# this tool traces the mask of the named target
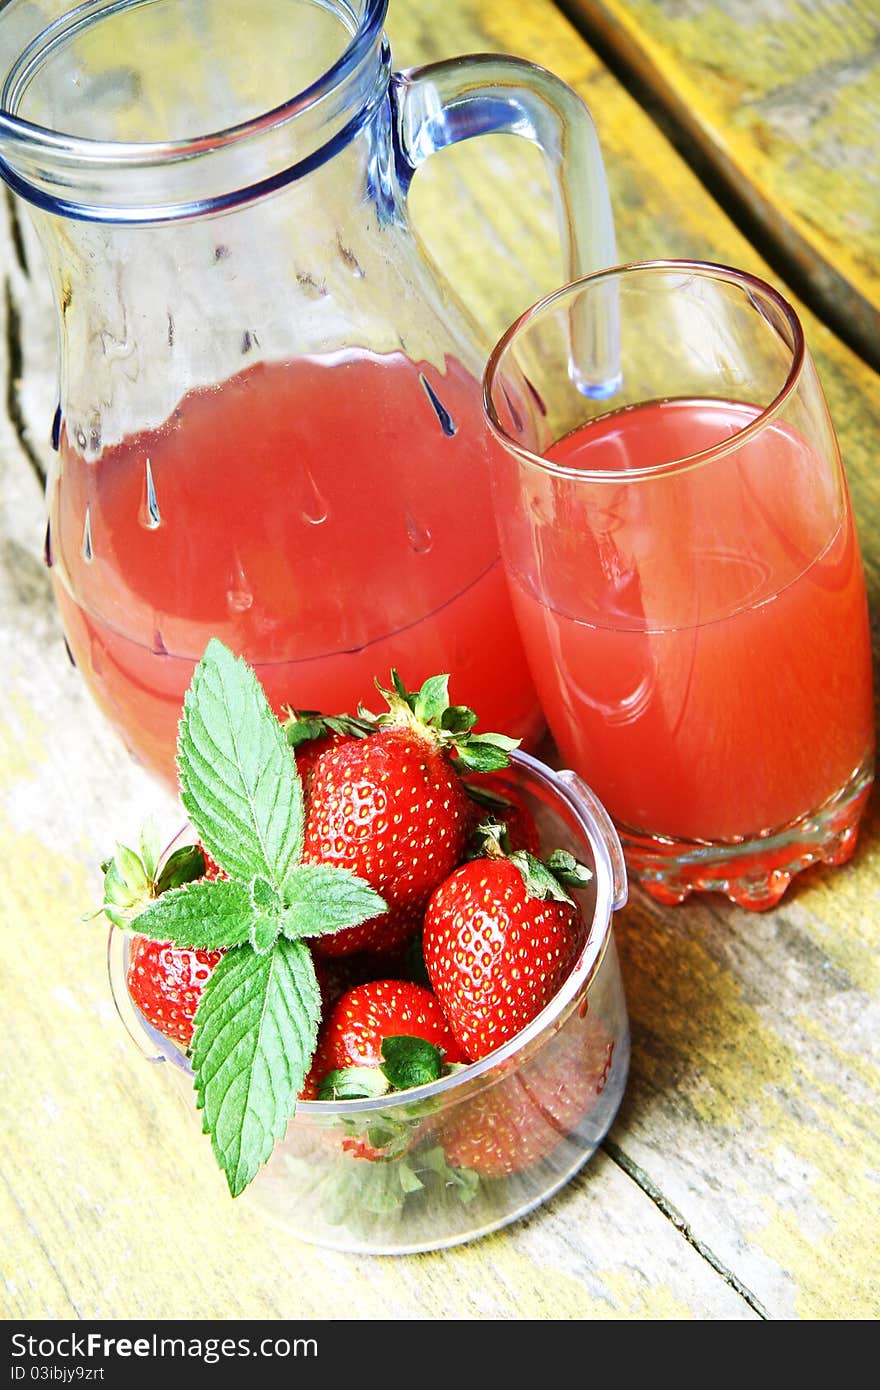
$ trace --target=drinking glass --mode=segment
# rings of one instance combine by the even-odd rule
[[[752,275],[723,265],[666,261],[631,265],[586,277],[550,295],[521,316],[495,347],[484,377],[484,402],[491,428],[504,447],[493,456],[494,489],[504,566],[533,677],[561,757],[592,785],[616,821],[631,874],[659,901],[677,904],[694,890],[718,890],[748,909],[776,904],[794,875],[816,860],[838,865],[851,856],[873,773],[874,743],[871,658],[865,585],[850,499],[833,427],[797,314],[777,291]]]

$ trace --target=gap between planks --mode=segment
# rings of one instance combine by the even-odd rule
[[[760,1301],[693,1231],[689,1224],[682,1215],[664,1195],[646,1172],[615,1143],[607,1139],[601,1145],[603,1152],[635,1183],[701,1258],[742,1298],[761,1320],[769,1320],[769,1314]]]

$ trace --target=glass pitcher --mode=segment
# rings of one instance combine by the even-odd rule
[[[60,371],[46,549],[70,650],[98,703],[143,764],[172,783],[177,719],[194,664],[214,634],[253,663],[272,703],[335,712],[374,702],[374,681],[396,668],[412,689],[431,673],[450,671],[452,698],[478,710],[481,724],[533,741],[543,723],[511,614],[491,507],[487,463],[492,444],[481,417],[479,379],[489,345],[425,257],[408,221],[407,193],[414,171],[436,149],[487,131],[518,133],[542,147],[553,180],[564,271],[570,278],[614,262],[614,234],[602,163],[591,117],[575,94],[552,74],[510,57],[474,56],[393,74],[384,28],[385,0],[90,0],[70,8],[44,0],[11,0],[0,8],[0,174],[28,205],[47,259],[58,314]]]

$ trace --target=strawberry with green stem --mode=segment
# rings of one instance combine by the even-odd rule
[[[301,782],[285,736],[252,670],[218,641],[212,639],[194,673],[179,726],[178,763],[181,799],[203,847],[227,877],[192,880],[167,888],[134,917],[118,912],[116,923],[176,948],[224,952],[205,985],[195,1014],[191,1053],[197,1104],[203,1111],[203,1125],[234,1197],[247,1187],[284,1133],[312,1061],[320,1017],[320,994],[309,945],[320,934],[349,928],[384,911],[386,903],[372,887],[346,868],[303,860],[304,820]]]
[[[337,1001],[322,1026],[305,1093],[310,1099],[373,1098],[391,1091],[423,1085],[438,1079],[450,1066],[467,1061],[451,1031],[435,996],[427,989],[413,982],[391,979],[368,982],[346,991]]]
[[[135,935],[132,941],[127,961],[126,982],[131,999],[147,1022],[170,1040],[186,1048],[191,1040],[195,1013],[206,982],[223,953],[185,948]],[[123,929],[155,899],[165,892],[195,879],[217,877],[220,871],[199,845],[183,845],[166,856],[160,855],[154,828],[148,825],[142,833],[138,850],[118,843],[114,856],[103,863],[104,901],[101,909],[114,925]]]
[[[364,950],[386,952],[399,947],[417,932],[428,897],[463,858],[471,825],[470,803],[460,770],[487,771],[505,766],[516,741],[496,733],[474,734],[477,715],[467,707],[449,705],[448,675],[433,676],[416,692],[408,692],[396,672],[392,672],[392,689],[378,687],[389,709],[375,717],[375,730],[364,737],[344,739],[320,754],[312,766],[305,836],[305,860],[346,868],[373,886],[387,901],[387,912],[353,929],[326,937],[315,945],[319,953],[332,955]]]
[[[549,1003],[573,967],[587,939],[588,925],[567,887],[583,888],[592,874],[567,851],[555,850],[545,862],[522,850],[505,853],[503,824],[488,821],[483,827],[483,855],[457,868],[432,895],[425,913],[422,944],[427,975],[456,1037],[470,1060],[482,1058],[515,1036]]]

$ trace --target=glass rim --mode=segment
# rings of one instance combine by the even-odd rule
[[[491,431],[503,446],[523,461],[549,474],[570,480],[590,482],[634,482],[653,479],[702,467],[737,450],[771,425],[799,384],[808,355],[803,327],[797,312],[785,297],[769,283],[754,273],[721,263],[688,259],[655,259],[619,264],[578,278],[543,296],[516,318],[497,341],[486,363],[482,384],[483,410]],[[590,469],[568,466],[535,453],[512,438],[501,422],[493,400],[493,387],[500,370],[502,358],[516,338],[531,324],[566,299],[575,299],[586,289],[603,281],[659,273],[688,273],[737,285],[770,301],[785,318],[792,332],[791,360],[783,383],[772,399],[748,424],[720,443],[683,457],[630,469]]]
[[[577,961],[561,988],[528,1025],[496,1050],[431,1083],[377,1097],[339,1101],[298,1100],[293,1118],[345,1117],[384,1112],[449,1094],[500,1069],[497,1080],[503,1076],[512,1060],[531,1052],[533,1043],[560,1028],[589,988],[604,959],[613,934],[613,912],[624,904],[617,883],[609,835],[617,836],[609,817],[588,787],[591,801],[584,800],[559,771],[517,748],[510,755],[511,767],[519,767],[561,800],[576,819],[592,847],[595,869],[595,907],[588,937]],[[133,1036],[126,1013],[131,1014],[145,1039],[151,1040],[160,1053],[151,1060],[171,1061],[184,1071],[190,1068],[185,1055],[146,1022],[131,1003],[129,1008],[117,996],[113,965],[130,934],[111,926],[108,939],[108,966],[112,993],[120,1019],[136,1044],[145,1050],[140,1039]]]
[[[314,81],[279,105],[237,124],[195,136],[165,141],[109,141],[67,134],[23,119],[4,107],[0,107],[0,139],[6,137],[88,163],[103,165],[115,163],[149,166],[178,161],[218,151],[260,134],[304,113],[318,103],[355,71],[381,31],[390,0],[364,0],[364,11],[358,26],[335,61]],[[10,81],[7,72],[4,87]]]

